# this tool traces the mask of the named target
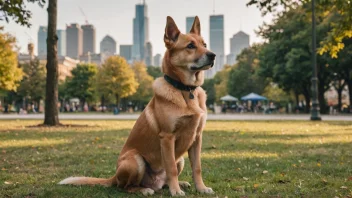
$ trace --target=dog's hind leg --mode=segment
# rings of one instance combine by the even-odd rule
[[[184,158],[182,157],[178,160],[177,164],[178,176],[180,175],[184,167]],[[187,188],[191,186],[189,182],[183,181],[179,181],[179,183],[180,187],[185,188]]]
[[[136,152],[134,151],[130,151],[126,153],[119,159],[119,161],[117,167],[116,176],[117,182],[117,186],[125,189],[129,192],[137,192],[137,191],[141,192],[145,196],[154,194],[154,190],[153,190],[149,188],[144,188],[140,186],[142,180],[145,173],[146,165],[143,158]]]

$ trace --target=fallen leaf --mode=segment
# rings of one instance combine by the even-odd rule
[[[8,170],[5,168],[0,169],[3,171],[4,171]]]
[[[5,181],[4,184],[8,185],[12,184],[12,182]]]
[[[267,174],[268,172],[269,171],[265,170],[264,169],[263,174]]]
[[[246,181],[250,180],[248,179],[250,178],[244,177],[242,178]]]
[[[321,163],[317,163],[317,166],[320,167],[321,167]]]
[[[347,189],[347,187],[345,186],[341,186],[340,189]]]
[[[255,188],[259,187],[259,184],[254,184],[253,187]]]

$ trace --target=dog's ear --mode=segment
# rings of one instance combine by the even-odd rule
[[[166,26],[165,28],[164,41],[167,48],[173,47],[172,46],[177,40],[180,33],[180,32],[178,28],[173,19],[169,16],[168,15],[167,20]]]
[[[194,22],[190,31],[190,33],[197,34],[197,35],[201,35],[201,32],[200,21],[197,15],[194,20]]]

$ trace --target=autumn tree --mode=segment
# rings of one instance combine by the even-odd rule
[[[125,59],[119,56],[110,56],[105,62],[99,69],[97,74],[96,81],[96,87],[98,92],[105,97],[114,97],[116,101],[116,106],[119,107],[119,102],[121,98],[127,97],[133,94],[137,91],[138,86],[138,82],[136,81],[134,72]]]
[[[23,74],[22,70],[18,67],[17,56],[16,52],[14,50],[16,41],[14,37],[7,33],[2,32],[3,28],[0,28],[0,90],[5,91],[16,91],[16,90],[19,85],[19,83],[22,78]]]
[[[45,92],[45,85],[46,73],[44,65],[41,65],[38,59],[33,59],[35,60],[32,60],[28,63],[21,64],[21,68],[23,69],[24,75],[23,79],[22,80],[18,89],[18,94],[30,101],[35,102],[39,105],[40,104],[40,100],[44,98]]]
[[[203,84],[202,87],[206,92],[207,96],[206,104],[207,106],[214,105],[216,97],[215,83],[213,78],[207,78],[209,79],[205,79]]]
[[[139,85],[137,91],[130,98],[133,102],[137,104],[137,106],[141,107],[145,104],[149,102],[153,95],[152,82],[153,84],[153,77],[148,74],[146,65],[142,62],[135,62],[132,64],[132,68],[134,72],[136,80]]]
[[[78,98],[79,99],[83,109],[85,103],[94,101],[96,94],[96,90],[94,84],[95,75],[97,74],[98,70],[96,65],[92,64],[78,64],[76,68],[75,68],[71,71],[72,75],[72,77],[68,78],[66,84],[66,90],[69,96]]]

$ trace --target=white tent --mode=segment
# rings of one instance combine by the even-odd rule
[[[220,100],[223,101],[238,101],[238,99],[237,98],[230,95],[228,95],[221,97]]]

